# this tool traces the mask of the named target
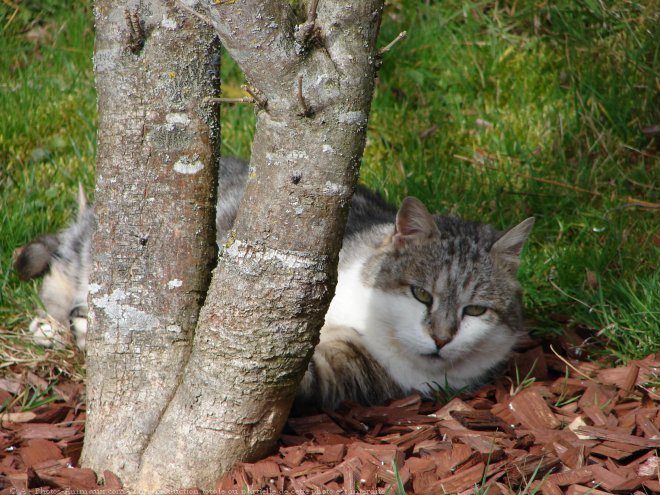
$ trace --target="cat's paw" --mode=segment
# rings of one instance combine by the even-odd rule
[[[37,317],[32,320],[29,326],[29,331],[37,344],[43,347],[58,349],[65,348],[70,342],[70,333],[68,329],[52,318],[47,317]]]
[[[86,344],[87,322],[87,318],[82,316],[73,316],[71,319],[71,327],[76,344],[79,349],[84,352],[85,350]]]

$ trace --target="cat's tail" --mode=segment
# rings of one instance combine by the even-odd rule
[[[243,195],[247,182],[249,166],[248,162],[238,158],[232,157],[222,157],[219,162],[219,178],[218,193],[216,213],[216,228],[218,245],[222,247],[229,237],[230,232],[237,214],[239,205]]]

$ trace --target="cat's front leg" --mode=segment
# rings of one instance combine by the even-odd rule
[[[380,404],[387,400],[404,396],[403,392],[381,365],[366,350],[352,329],[342,329],[331,333],[324,327],[324,336],[316,348],[298,391],[294,408],[314,406],[335,409],[342,401],[347,400],[366,405]],[[328,334],[337,334],[337,338],[328,338]]]

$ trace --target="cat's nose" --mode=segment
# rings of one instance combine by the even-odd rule
[[[436,347],[439,351],[441,349],[450,342],[450,339],[442,339],[436,336],[432,336],[432,338],[436,345]]]

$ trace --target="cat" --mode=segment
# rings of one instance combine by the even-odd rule
[[[23,281],[43,276],[43,281],[40,288],[39,295],[45,311],[39,311],[40,315],[32,320],[28,329],[38,344],[47,347],[63,347],[69,339],[65,327],[70,327],[78,347],[84,351],[87,328],[87,298],[89,270],[91,265],[91,239],[96,223],[93,209],[88,204],[81,184],[78,193],[78,213],[75,221],[60,233],[43,235],[17,250],[14,262],[14,268]]]
[[[337,288],[326,315],[320,338],[297,394],[296,409],[313,405],[335,409],[344,399],[367,405],[377,404],[417,391],[427,396],[432,395],[433,386],[461,389],[473,387],[487,381],[506,360],[523,331],[521,286],[516,276],[521,252],[535,220],[531,217],[503,233],[494,227],[449,216],[431,215],[422,202],[412,197],[405,198],[397,211],[376,194],[358,185],[353,197],[339,259]],[[79,210],[77,220],[60,234],[38,238],[21,250],[14,265],[24,279],[45,274],[40,294],[46,311],[61,324],[73,327],[78,347],[84,348],[86,301],[86,280],[89,269],[90,240],[94,225],[93,211],[79,193]],[[223,245],[231,228],[247,180],[248,164],[234,157],[220,160],[220,180],[216,221],[219,247]],[[39,333],[40,320],[36,319],[29,326],[35,335]]]

